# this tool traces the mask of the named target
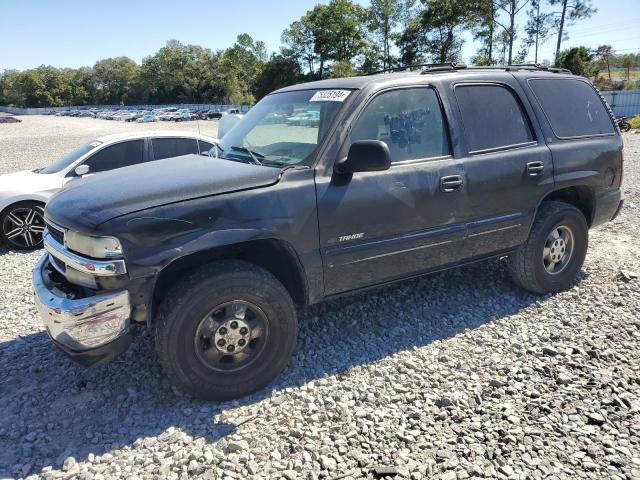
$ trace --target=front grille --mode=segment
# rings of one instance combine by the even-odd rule
[[[48,222],[47,223],[47,229],[49,233],[56,241],[62,245],[64,245],[64,231],[59,228],[61,227],[58,227]]]

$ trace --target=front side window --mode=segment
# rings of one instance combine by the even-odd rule
[[[438,98],[433,88],[407,88],[384,92],[376,96],[365,108],[357,120],[351,133],[351,142],[362,140],[381,140],[389,146],[392,162],[447,156],[451,154],[447,128]]]
[[[458,85],[455,89],[455,95],[461,112],[465,133],[470,153],[520,145],[532,142],[534,137],[525,113],[516,97],[508,88],[498,85]]]
[[[197,140],[188,138],[154,138],[152,141],[153,152],[155,160],[158,160],[186,155],[199,153]]]
[[[614,134],[615,130],[611,118],[602,101],[594,89],[584,81],[572,79],[533,79],[528,81],[548,119],[555,134],[560,138]]]
[[[221,140],[219,144],[211,150],[210,155],[225,158],[260,162],[265,165],[280,166],[303,164],[309,165],[313,158],[313,154],[326,136],[337,114],[350,94],[351,90],[301,90],[273,94],[269,95],[256,104]]]
[[[199,153],[202,154],[206,154],[214,145],[211,143],[202,140],[198,140],[199,148]]]
[[[144,140],[140,139],[138,140],[126,141],[110,146],[104,148],[87,159],[84,163],[90,167],[89,173],[97,173],[142,163],[143,159],[144,145]]]

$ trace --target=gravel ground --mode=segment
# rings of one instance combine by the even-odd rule
[[[290,368],[269,389],[239,401],[217,404],[188,399],[170,386],[158,368],[150,336],[141,329],[132,348],[110,365],[88,370],[75,365],[53,347],[39,324],[31,297],[29,273],[39,254],[0,254],[0,412],[0,476],[91,479],[128,478],[270,478],[300,479],[377,478],[386,471],[402,478],[459,480],[469,478],[526,479],[640,479],[640,281],[633,272],[640,271],[637,249],[640,232],[640,133],[626,138],[626,206],[616,221],[592,232],[589,254],[576,287],[558,295],[534,296],[514,288],[501,261],[486,262],[301,311],[300,344]],[[6,171],[22,168],[17,152],[60,151],[103,131],[87,132],[62,139],[49,128],[35,143],[29,135],[13,140],[13,148],[2,152],[0,162]],[[87,119],[60,119],[103,126]],[[34,125],[49,125],[41,119],[34,119]]]

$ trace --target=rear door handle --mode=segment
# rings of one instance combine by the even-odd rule
[[[463,185],[463,180],[461,175],[454,175],[450,176],[441,177],[440,182],[440,187],[443,192],[452,192],[461,190]]]
[[[527,163],[527,171],[530,176],[538,176],[542,174],[544,170],[544,163],[540,161],[533,161],[535,162],[531,162]]]

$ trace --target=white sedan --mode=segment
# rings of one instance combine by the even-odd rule
[[[43,214],[45,204],[51,196],[70,182],[78,181],[84,176],[142,163],[191,154],[206,154],[216,142],[214,138],[190,132],[154,131],[110,135],[99,138],[76,149],[47,167],[31,171],[24,171],[0,176],[0,242],[11,248],[22,250],[36,249],[42,247],[42,236],[45,226]]]

